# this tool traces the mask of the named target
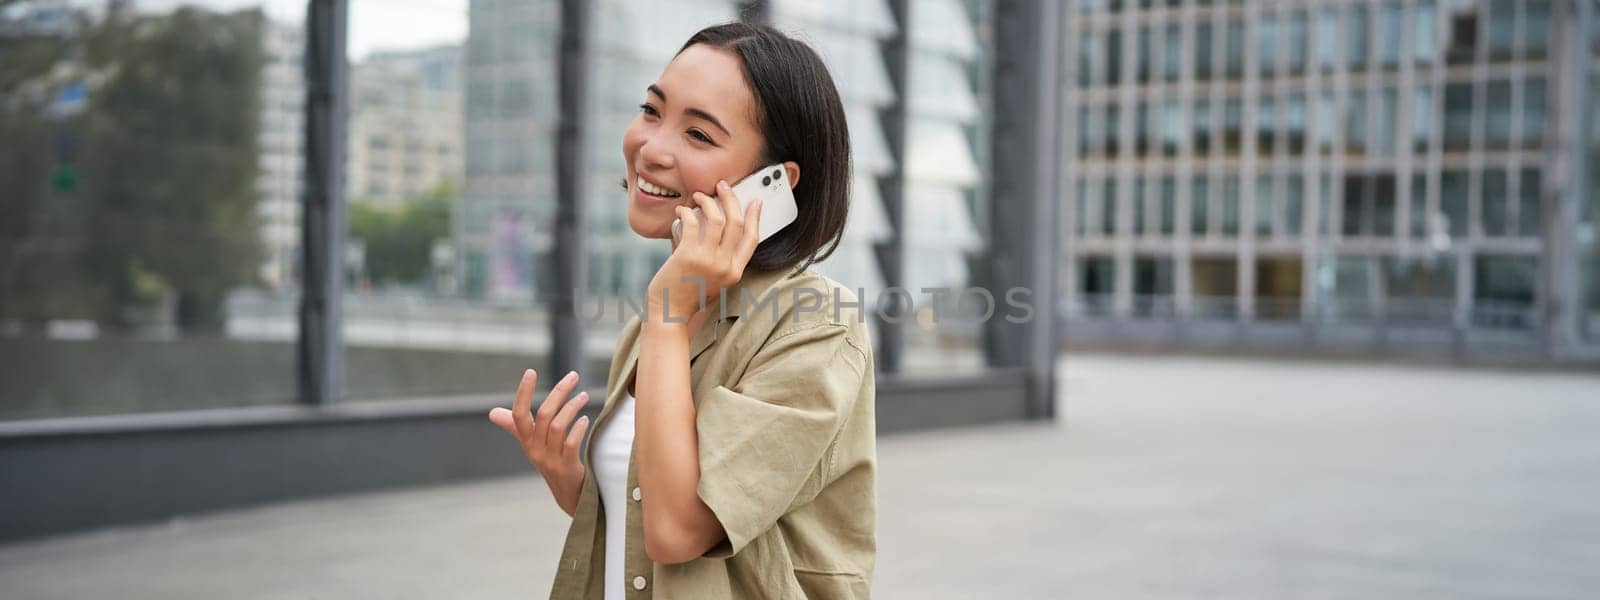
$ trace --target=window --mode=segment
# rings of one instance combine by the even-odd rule
[[[1474,279],[1472,325],[1482,328],[1524,330],[1533,328],[1536,322],[1533,303],[1538,264],[1536,258],[1520,256],[1489,256],[1477,256],[1474,260]]]
[[[1169,298],[1173,295],[1174,276],[1174,264],[1171,258],[1159,257],[1157,258],[1138,258],[1134,260],[1133,295],[1133,315],[1139,317],[1171,317],[1171,305]]]
[[[1202,80],[1213,78],[1213,25],[1209,23],[1202,23],[1197,26],[1194,55],[1196,78]]]
[[[1541,171],[1536,168],[1523,168],[1520,173],[1519,186],[1518,234],[1530,237],[1540,236],[1542,231],[1541,188]]]
[[[1122,81],[1122,32],[1117,29],[1111,29],[1106,36],[1106,61],[1105,65],[1106,83],[1113,86],[1120,85]]]
[[[1257,152],[1261,154],[1271,154],[1275,144],[1275,137],[1278,117],[1277,104],[1274,98],[1270,96],[1265,96],[1259,99],[1257,113],[1258,117],[1256,137],[1257,147]]]
[[[1304,218],[1304,185],[1303,176],[1297,173],[1291,173],[1286,176],[1283,198],[1285,210],[1285,235],[1289,237],[1298,237],[1302,231],[1302,222]]]
[[[1507,177],[1504,169],[1496,168],[1489,168],[1482,173],[1482,212],[1481,219],[1484,236],[1504,236],[1508,234],[1508,224]]]
[[[1433,89],[1430,85],[1423,84],[1417,86],[1413,94],[1413,99],[1411,121],[1412,130],[1411,134],[1414,151],[1419,154],[1427,152],[1428,145],[1433,133],[1434,122],[1436,118]]]
[[[1184,130],[1183,128],[1181,107],[1176,99],[1168,99],[1163,103],[1161,115],[1161,144],[1163,153],[1167,156],[1175,156],[1182,142]]]
[[[1413,58],[1419,62],[1432,62],[1436,57],[1436,21],[1437,17],[1433,0],[1422,0],[1416,5],[1413,24],[1412,43]]]
[[[1336,64],[1338,57],[1338,15],[1334,8],[1324,7],[1319,11],[1316,24],[1317,50],[1318,60],[1321,67],[1325,69],[1330,69]]]
[[[1223,187],[1222,232],[1224,236],[1235,236],[1239,234],[1240,220],[1240,184],[1238,176],[1229,175],[1224,177]]]
[[[1510,141],[1512,116],[1511,105],[1511,83],[1506,80],[1496,80],[1488,82],[1486,105],[1487,103],[1485,137],[1486,148],[1497,150],[1507,149]]]
[[[1304,152],[1307,118],[1306,100],[1304,94],[1299,92],[1294,92],[1289,95],[1285,111],[1286,133],[1286,141],[1289,154],[1300,154]]]
[[[1471,85],[1467,83],[1449,83],[1445,89],[1445,111],[1443,144],[1446,151],[1465,151],[1469,149],[1471,141],[1471,125],[1473,106]]]
[[[1276,71],[1280,53],[1278,49],[1278,28],[1277,15],[1272,12],[1261,13],[1257,36],[1257,54],[1262,76],[1272,76]]]
[[[1079,156],[1088,156],[1090,153],[1092,134],[1091,125],[1094,121],[1091,111],[1091,107],[1087,105],[1080,105],[1078,109],[1077,118],[1077,133],[1078,149],[1077,151]]]
[[[1526,148],[1535,147],[1541,145],[1545,127],[1545,116],[1547,108],[1547,103],[1545,79],[1541,77],[1531,77],[1526,80],[1523,90],[1522,120],[1520,131],[1521,145]],[[1600,99],[1591,98],[1591,103]]]
[[[1177,81],[1180,76],[1182,57],[1182,40],[1180,27],[1176,24],[1170,24],[1165,28],[1163,40],[1163,78],[1169,82]]]
[[[1490,60],[1508,60],[1513,56],[1514,30],[1517,0],[1490,0],[1488,20],[1488,51]]]
[[[1315,108],[1315,133],[1318,149],[1323,152],[1327,152],[1331,150],[1336,125],[1334,96],[1332,91],[1325,90],[1321,92]]]
[[[1104,140],[1105,155],[1109,158],[1115,157],[1119,151],[1120,110],[1120,106],[1113,103],[1106,106],[1107,113],[1105,119]]]
[[[1209,149],[1213,119],[1210,108],[1210,101],[1200,100],[1194,104],[1194,120],[1193,124],[1195,151],[1196,154],[1205,154]]]
[[[1154,58],[1153,53],[1152,32],[1149,27],[1139,27],[1137,35],[1136,77],[1138,83],[1145,84],[1150,82],[1153,69],[1152,62]]]
[[[1209,199],[1208,180],[1204,175],[1193,178],[1191,190],[1191,203],[1190,218],[1191,233],[1197,235],[1205,235],[1209,230],[1209,220],[1208,203]]]
[[[1104,235],[1114,235],[1117,231],[1116,223],[1117,207],[1117,180],[1108,177],[1104,183],[1102,201],[1100,208],[1101,226],[1099,232]]]
[[[1176,225],[1176,181],[1171,175],[1160,178],[1159,201],[1159,230],[1161,234],[1169,236],[1174,233]]]
[[[1133,224],[1132,231],[1135,236],[1145,236],[1149,231],[1147,213],[1148,198],[1146,192],[1147,185],[1144,177],[1135,177],[1133,184],[1133,196],[1131,200],[1133,212]]]
[[[1348,35],[1346,47],[1347,65],[1352,69],[1359,69],[1364,68],[1368,60],[1367,52],[1369,28],[1369,17],[1366,5],[1362,4],[1353,4],[1346,20],[1346,30]]]
[[[1468,180],[1466,172],[1458,170],[1445,170],[1441,176],[1440,206],[1442,225],[1451,236],[1462,237],[1466,235],[1468,222],[1467,209]]]
[[[1078,67],[1077,80],[1079,87],[1088,87],[1096,83],[1095,74],[1095,67],[1097,63],[1098,41],[1096,31],[1083,31],[1079,38],[1078,51]]]
[[[1414,239],[1421,239],[1426,236],[1427,224],[1427,183],[1425,175],[1419,173],[1411,175],[1409,207],[1409,236]]]
[[[1230,79],[1240,79],[1243,74],[1245,41],[1244,36],[1244,24],[1239,21],[1228,21],[1226,29],[1226,77]]]
[[[1287,37],[1289,46],[1287,54],[1288,62],[1287,68],[1291,73],[1298,74],[1303,72],[1306,66],[1308,53],[1307,48],[1309,42],[1307,13],[1301,9],[1296,9],[1291,13],[1288,23]]]
[[[1381,156],[1388,156],[1393,153],[1395,146],[1396,115],[1398,100],[1398,91],[1393,87],[1386,87],[1381,91],[1377,108],[1377,123],[1375,131],[1374,153]]]
[[[1472,62],[1478,42],[1477,37],[1478,20],[1475,10],[1469,10],[1462,12],[1450,12],[1450,36],[1446,59],[1449,64],[1467,64]]]
[[[1274,178],[1269,174],[1262,174],[1257,177],[1255,204],[1254,225],[1255,234],[1259,238],[1264,238],[1270,236],[1272,232],[1272,226],[1274,206]]]
[[[1387,68],[1397,67],[1401,59],[1402,23],[1402,8],[1398,0],[1386,0],[1380,10],[1380,19],[1379,36],[1380,50],[1379,59],[1381,64]]]
[[[1238,98],[1228,98],[1224,105],[1224,149],[1229,154],[1237,154],[1240,150],[1243,122],[1243,108],[1242,101]]]
[[[1075,196],[1073,204],[1074,225],[1072,232],[1080,238],[1088,234],[1088,208],[1092,192],[1087,178],[1079,178],[1075,190]]]
[[[1352,90],[1345,107],[1345,152],[1350,153],[1363,153],[1366,148],[1366,95],[1365,90]]]
[[[1142,157],[1149,152],[1151,110],[1148,103],[1139,101],[1136,105],[1135,118],[1135,155]]]
[[[1524,17],[1522,25],[1522,49],[1525,58],[1536,59],[1541,59],[1546,56],[1551,36],[1550,21],[1551,17],[1551,0],[1528,0],[1523,3]],[[1600,16],[1593,15],[1597,11],[1591,10],[1591,21],[1600,20]]]

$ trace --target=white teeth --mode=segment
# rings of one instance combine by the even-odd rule
[[[672,191],[652,184],[641,177],[637,178],[637,186],[647,193],[658,196],[667,197],[677,197],[681,195],[677,192]]]

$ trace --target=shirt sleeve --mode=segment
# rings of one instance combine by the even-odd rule
[[[850,335],[846,325],[821,322],[783,333],[768,341],[756,354],[743,377],[730,389],[719,385],[699,402],[696,415],[701,475],[697,494],[722,523],[728,538],[704,554],[714,558],[731,556],[773,526],[798,500],[806,500],[820,492],[820,484],[804,490],[859,396],[867,361],[864,349]]]

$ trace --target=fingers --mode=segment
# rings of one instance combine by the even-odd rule
[[[558,456],[561,452],[562,439],[568,431],[568,427],[572,421],[588,403],[588,392],[581,392],[565,403],[550,425],[551,430],[558,433],[548,437],[546,449]]]
[[[537,380],[537,373],[531,369],[527,369],[524,373],[518,387],[512,411],[512,418],[514,427],[512,433],[522,440],[531,440],[535,429],[535,425],[531,411],[532,399],[534,387]]]
[[[706,220],[704,234],[705,238],[711,242],[713,246],[720,245],[722,233],[726,222],[726,216],[717,199],[703,193],[697,192],[692,196]]]
[[[744,230],[734,254],[734,265],[737,271],[742,273],[744,267],[749,261],[760,242],[760,220],[762,205],[762,201],[758,198],[751,203],[744,220]]]
[[[742,243],[746,221],[744,212],[740,206],[740,201],[726,181],[719,181],[717,188],[717,194],[726,222],[722,237],[719,241],[719,248],[730,256],[737,247]]]
[[[680,245],[690,240],[695,240],[691,243],[698,243],[701,238],[701,232],[702,226],[700,218],[696,216],[694,210],[686,206],[681,205],[674,208],[676,215],[680,222]]]
[[[542,447],[549,447],[547,440],[549,435],[550,425],[558,412],[565,404],[567,399],[577,383],[578,377],[577,372],[568,372],[551,390],[539,408],[532,437],[531,442]]]
[[[563,445],[563,455],[570,458],[575,461],[579,459],[579,449],[589,424],[589,417],[586,415],[579,418],[577,422],[568,433],[565,441]]]
[[[517,436],[517,432],[512,411],[502,407],[495,407],[489,412],[488,417],[491,422],[513,436]]]

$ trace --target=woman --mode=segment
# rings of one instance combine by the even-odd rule
[[[875,431],[873,359],[857,295],[806,268],[830,255],[842,234],[848,210],[849,144],[843,108],[830,75],[814,50],[766,26],[737,23],[710,27],[695,34],[647,90],[641,111],[623,135],[629,227],[645,238],[672,240],[672,223],[681,218],[683,235],[649,284],[645,313],[623,329],[607,382],[607,396],[586,453],[579,453],[589,421],[576,415],[587,402],[575,372],[566,375],[531,415],[534,372],[524,373],[513,410],[493,409],[489,419],[516,436],[562,509],[573,517],[551,596],[555,598],[857,598],[869,596],[875,557]],[[729,186],[757,169],[780,162],[794,187],[799,219],[758,244],[759,201],[742,211]],[[690,210],[702,210],[704,225]]]

